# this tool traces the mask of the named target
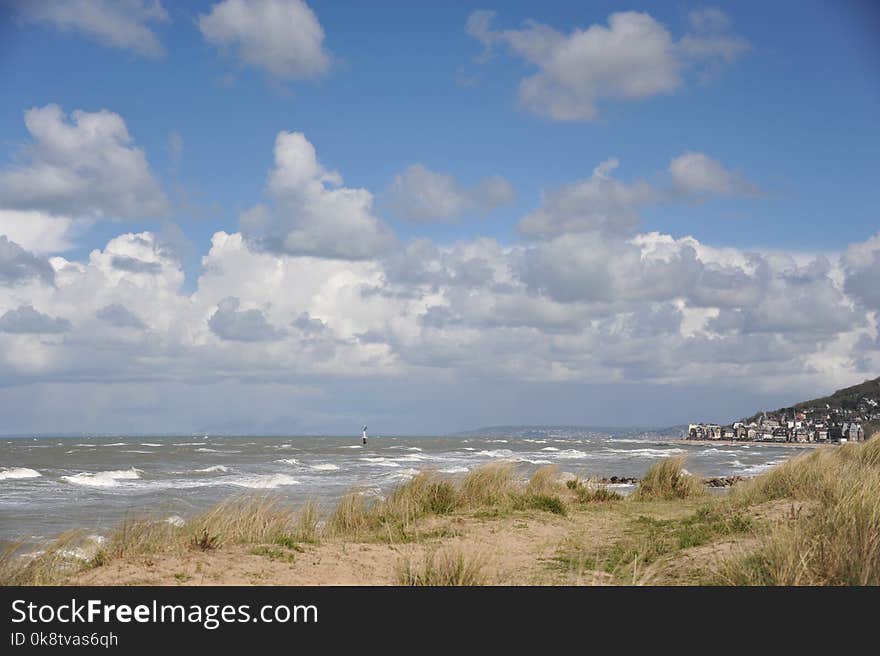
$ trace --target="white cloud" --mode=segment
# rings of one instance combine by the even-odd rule
[[[25,124],[33,140],[24,151],[24,161],[10,166],[0,172],[0,207],[39,211],[65,217],[103,219],[141,218],[162,215],[167,209],[167,199],[153,176],[143,151],[133,145],[124,120],[117,114],[104,110],[96,112],[73,111],[69,121],[59,106],[51,104],[41,108],[33,108],[25,112]]]
[[[315,148],[301,132],[282,132],[277,135],[274,148],[275,165],[269,174],[268,193],[274,201],[274,208],[259,204],[241,216],[242,233],[261,248],[272,252],[356,260],[373,257],[391,248],[395,242],[392,232],[373,212],[373,195],[366,189],[344,187],[340,174],[325,169],[318,160]]]
[[[95,314],[98,318],[118,328],[124,328],[143,329],[147,326],[142,320],[120,303],[112,303],[97,310]]]
[[[29,251],[41,254],[63,252],[71,249],[74,245],[72,239],[77,228],[83,227],[81,222],[77,222],[69,217],[57,216],[34,210],[10,210],[0,209],[0,232]]]
[[[846,274],[845,291],[867,308],[880,312],[880,233],[862,243],[854,244],[849,247],[842,258]]]
[[[414,223],[455,220],[469,213],[487,215],[499,207],[512,203],[515,196],[512,186],[501,176],[493,176],[482,180],[472,187],[464,187],[453,176],[435,172],[420,164],[414,164],[395,176],[390,189],[390,204],[393,211],[403,219]]]
[[[607,25],[594,24],[585,29],[575,28],[568,35],[535,21],[529,21],[519,30],[492,30],[493,12],[475,11],[467,21],[466,32],[483,43],[488,53],[494,46],[503,45],[539,71],[522,80],[519,89],[519,100],[532,112],[558,120],[593,120],[598,112],[598,105],[602,100],[638,101],[677,90],[684,83],[683,72],[688,66],[707,63],[717,67],[718,59],[729,63],[748,48],[747,41],[728,33],[720,18],[724,16],[719,10],[694,14],[691,21],[694,31],[676,42],[666,28],[647,13],[623,12],[610,14]]]
[[[214,314],[209,318],[208,323],[212,331],[221,339],[245,342],[256,342],[277,340],[283,337],[284,332],[271,326],[262,312],[258,309],[241,310],[239,299],[235,297],[226,297],[220,301]]]
[[[747,40],[731,33],[732,23],[729,17],[717,8],[705,8],[693,11],[689,15],[689,22],[693,31],[683,36],[677,45],[680,52],[687,58],[695,62],[706,61],[713,62],[714,67],[721,63],[730,63],[750,49],[750,45]]]
[[[626,183],[612,178],[611,174],[619,164],[618,159],[610,159],[598,165],[590,178],[567,185],[544,196],[540,207],[523,218],[518,227],[520,232],[530,237],[547,237],[571,233],[594,232],[605,234],[629,234],[635,231],[639,221],[638,212],[640,207],[658,200],[659,194],[644,181]]]
[[[66,332],[71,328],[70,322],[63,318],[51,317],[36,310],[30,305],[23,305],[18,308],[7,311],[0,318],[0,332],[32,334],[46,334]]]
[[[169,21],[169,17],[159,0],[24,0],[15,4],[20,16],[25,21],[49,24],[60,30],[80,32],[105,45],[116,48],[130,50],[147,57],[161,57],[164,53],[164,49],[149,24]]]
[[[341,260],[253,249],[241,234],[215,233],[194,291],[184,291],[181,266],[150,233],[121,235],[81,262],[54,257],[55,286],[38,276],[0,288],[0,316],[8,316],[0,336],[0,380],[4,385],[94,381],[183,385],[183,394],[197,382],[289,385],[313,382],[333,397],[352,381],[367,380],[376,391],[403,380],[413,388],[443,379],[453,385],[475,380],[521,385],[532,382],[578,384],[622,381],[654,384],[752,386],[782,389],[827,375],[862,376],[862,368],[877,360],[876,317],[857,308],[862,287],[849,288],[850,277],[873,273],[875,243],[855,244],[841,260],[819,256],[753,253],[708,247],[693,239],[654,233],[627,235],[578,232],[508,247],[486,237],[441,247],[426,240],[414,241],[383,259]]]
[[[199,16],[198,24],[204,38],[215,46],[233,51],[240,60],[246,65],[264,70],[277,78],[304,78],[317,76],[327,71],[331,63],[331,55],[323,48],[324,32],[316,15],[303,0],[225,0],[213,6],[208,14]]]
[[[742,178],[737,174],[725,168],[721,163],[702,153],[689,151],[673,159],[668,167],[675,188],[684,194],[697,195],[709,194],[722,195],[754,195],[758,193],[757,187]]]
[[[17,285],[29,280],[38,279],[50,284],[54,283],[54,271],[48,261],[29,252],[16,243],[12,241],[5,235],[0,235],[0,285]]]

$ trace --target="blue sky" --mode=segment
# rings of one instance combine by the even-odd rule
[[[266,377],[283,385],[305,384],[327,397],[365,376],[386,381],[389,396],[405,375],[417,380],[413,416],[390,430],[420,430],[418,415],[453,430],[461,424],[429,409],[438,388],[472,387],[479,358],[512,359],[508,351],[466,353],[425,366],[407,350],[434,353],[434,338],[475,347],[472,331],[494,326],[499,344],[528,328],[536,342],[515,342],[510,349],[549,350],[546,321],[479,321],[460,305],[469,297],[486,308],[518,284],[524,296],[505,304],[560,303],[540,312],[566,313],[567,356],[546,356],[510,369],[485,362],[485,377],[523,388],[600,385],[602,398],[641,398],[643,410],[631,422],[650,424],[687,420],[687,385],[702,384],[702,375],[657,373],[694,347],[660,341],[604,364],[572,365],[610,347],[599,326],[668,310],[682,315],[681,339],[702,339],[726,382],[712,385],[705,405],[726,420],[761,398],[780,402],[876,374],[875,237],[879,227],[876,153],[880,150],[880,12],[868,2],[611,3],[532,3],[270,2],[292,31],[256,64],[244,54],[267,26],[245,27],[242,15],[220,15],[217,2],[83,2],[79,3],[4,3],[0,39],[0,234],[52,265],[57,279],[49,292],[10,276],[0,315],[30,304],[42,316],[68,318],[70,329],[54,334],[6,330],[8,375],[0,396],[38,404],[39,393],[65,382],[87,398],[120,374],[133,391],[162,388],[155,362],[185,351],[195,359],[171,378],[184,387],[214,376],[241,386]],[[244,271],[209,299],[204,262],[217,232],[243,235],[244,250],[292,268],[306,256],[335,263],[334,274],[390,281],[393,258],[422,240],[446,253],[451,278],[467,254],[497,271],[492,284],[469,292],[411,277],[383,294],[420,299],[413,307],[363,309],[364,316],[351,317],[343,298],[332,309],[320,289],[281,319],[282,299],[248,294],[261,285]],[[115,185],[93,170],[62,201],[41,199],[39,145],[25,123],[25,112],[55,104],[69,124],[75,110],[120,116],[131,140],[124,147],[143,151],[150,191],[167,199],[162,211],[124,211],[111,198],[93,199]],[[174,248],[173,260],[150,263],[171,267],[167,290],[133,313],[143,318],[198,305],[161,326],[141,320],[143,334],[115,334],[91,344],[76,332],[90,329],[76,317],[62,261],[84,263],[116,237],[145,232]],[[655,232],[674,240],[677,258],[694,238],[699,268],[740,267],[745,278],[732,277],[734,287],[760,277],[764,286],[740,306],[694,301],[684,286],[662,295],[616,283],[606,292],[585,296],[571,289],[596,285],[594,267],[565,269],[565,262],[583,258],[585,243],[611,254],[638,236]],[[374,252],[319,248],[296,212],[315,212],[325,246],[333,230],[364,245],[372,234],[364,222],[336,227],[303,199],[270,190],[277,135],[301,132],[325,171],[338,171],[345,189],[369,190],[373,223],[393,236]],[[290,379],[265,369],[283,342],[286,354],[299,363],[297,338],[284,326],[304,312],[343,342],[386,346],[383,353],[325,353]],[[751,311],[763,301],[782,310],[782,287],[807,276],[820,287],[798,299],[820,298],[813,313],[860,318],[795,334]],[[635,46],[576,50],[574,30],[606,30],[614,12],[624,12],[664,45],[665,70]],[[601,408],[567,414],[554,404],[531,404],[523,414],[496,396],[488,408],[461,413],[489,423],[574,421],[599,424],[627,423]],[[70,222],[63,249],[22,242],[28,219],[2,211],[43,212],[41,220]],[[234,417],[179,417],[144,429],[256,424],[245,410],[230,411]],[[462,332],[414,336],[432,304],[453,315]],[[441,199],[402,175],[416,164],[454,186]],[[71,419],[85,429],[123,429],[131,415],[117,398],[114,417]],[[599,203],[599,210],[564,201],[564,189],[592,178],[600,190],[577,203]],[[305,429],[339,429],[346,423],[329,406],[300,424]],[[123,305],[126,282],[108,274],[99,295],[110,305]],[[578,94],[577,118],[554,116],[552,95]],[[535,24],[555,31],[556,49],[530,59],[526,49],[540,46]],[[459,209],[419,218],[412,199],[449,202]],[[682,390],[681,401],[651,410],[657,384]],[[674,176],[672,161],[696,152],[697,179]],[[107,360],[108,371],[83,365],[112,343],[127,354]],[[54,430],[61,420],[40,421],[34,408],[21,415],[20,428]],[[204,320],[223,311],[223,288],[239,301],[226,324]],[[482,37],[467,25],[479,9],[496,12]],[[317,24],[324,37],[296,47],[299,24]],[[239,222],[256,205],[272,214],[257,230]],[[740,328],[712,333],[708,323],[729,310]],[[528,101],[519,88],[543,70],[542,94]],[[255,351],[232,368],[223,340]],[[202,18],[213,14],[233,40],[222,46]],[[608,174],[623,187],[614,193],[593,170],[614,158]],[[39,366],[8,354],[29,346],[45,358]],[[579,212],[615,223],[614,230],[580,224]],[[505,183],[491,202],[480,185],[493,177]],[[786,375],[761,368],[784,352]],[[523,218],[539,214],[544,228],[529,234]],[[506,253],[472,255],[486,239]],[[755,354],[753,363],[718,354],[736,350]],[[181,339],[167,326],[199,322]],[[752,253],[768,258],[768,274],[759,274]],[[672,349],[661,362],[647,362],[650,350]],[[267,2],[240,5],[258,19]],[[643,80],[652,90],[631,91],[626,79]],[[27,170],[27,195],[11,172]],[[415,322],[405,328],[390,318],[395,311]],[[274,329],[236,332],[268,321]],[[297,246],[277,245],[295,231]]]

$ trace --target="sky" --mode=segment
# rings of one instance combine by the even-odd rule
[[[369,2],[281,0],[163,1],[151,0],[0,0],[0,410],[5,434],[102,432],[357,433],[366,422],[376,434],[437,434],[506,423],[660,427],[696,420],[726,421],[812,397],[880,375],[880,166],[880,10],[871,2]]]

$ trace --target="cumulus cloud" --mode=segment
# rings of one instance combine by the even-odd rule
[[[24,152],[24,161],[13,164],[0,172],[0,207],[44,212],[63,217],[106,219],[146,218],[161,215],[167,210],[167,199],[153,176],[143,151],[133,145],[124,120],[117,114],[103,109],[97,112],[73,111],[68,118],[57,104],[25,111],[25,124],[32,140]]]
[[[71,324],[67,319],[49,316],[38,311],[32,306],[28,304],[5,312],[0,318],[0,331],[8,333],[41,334],[62,333],[71,329]]]
[[[162,271],[162,264],[157,261],[145,261],[137,258],[124,255],[117,255],[112,257],[111,262],[113,267],[120,270],[135,273],[155,274]]]
[[[96,316],[100,319],[115,327],[122,328],[144,329],[146,326],[142,320],[120,303],[112,303],[102,307],[96,312]]]
[[[758,191],[757,187],[740,176],[724,167],[721,163],[705,154],[698,152],[689,151],[675,158],[670,162],[669,171],[675,189],[686,195],[698,196],[708,194],[727,196],[736,195],[756,195]]]
[[[238,298],[228,297],[220,301],[215,313],[210,317],[208,322],[211,329],[220,339],[247,342],[254,342],[269,341],[279,339],[283,336],[283,332],[272,327],[262,312],[257,309],[239,310],[240,302]]]
[[[27,251],[18,244],[10,240],[4,235],[0,235],[0,285],[10,286],[34,279],[41,280],[48,284],[54,284],[54,270],[48,261]]]
[[[386,251],[396,243],[392,232],[373,212],[373,195],[366,189],[345,187],[339,173],[324,168],[318,160],[314,146],[299,132],[282,132],[277,135],[274,151],[275,165],[269,174],[268,192],[275,206],[258,205],[243,214],[240,220],[242,233],[260,248],[278,253],[357,260],[373,257]]]
[[[692,32],[675,41],[667,28],[645,12],[621,12],[610,14],[607,25],[595,24],[585,29],[576,28],[567,34],[531,19],[519,30],[493,30],[494,12],[480,11],[471,14],[466,24],[466,33],[482,42],[487,52],[498,46],[505,46],[515,55],[537,69],[537,73],[522,79],[519,88],[519,97],[524,106],[535,113],[557,120],[592,120],[597,116],[599,103],[604,100],[637,101],[673,92],[683,85],[683,71],[691,65],[708,63],[716,67],[719,61],[730,62],[748,49],[748,42],[729,33],[730,23],[718,9],[691,14]]]
[[[612,172],[619,166],[618,159],[610,159],[598,165],[590,178],[570,184],[544,196],[540,207],[523,218],[518,227],[522,234],[533,237],[550,237],[569,233],[594,232],[605,234],[628,234],[634,232],[639,220],[638,212],[639,208],[658,199],[658,193],[644,181],[625,183],[611,177]]]
[[[414,164],[395,176],[389,192],[391,209],[402,219],[415,223],[456,220],[467,214],[487,215],[502,206],[511,204],[516,196],[511,185],[502,176],[493,176],[482,180],[472,187],[464,187],[451,175],[435,172],[420,164]]]
[[[150,23],[168,22],[169,17],[159,0],[20,0],[14,5],[22,19],[27,22],[45,23],[63,31],[79,32],[107,46],[120,49],[130,50],[140,55],[154,58],[164,55],[164,48],[151,28]]]
[[[121,235],[80,263],[55,256],[56,286],[36,283],[0,288],[0,313],[10,325],[30,324],[28,330],[66,329],[63,339],[0,331],[0,364],[3,380],[74,381],[259,381],[289,384],[311,381],[372,381],[405,380],[414,386],[426,381],[500,380],[513,384],[614,382],[747,385],[790,387],[793,381],[834,371],[857,374],[876,360],[876,316],[860,310],[856,291],[847,291],[848,277],[871,269],[876,242],[856,245],[841,259],[711,248],[690,237],[677,238],[660,233],[604,234],[593,231],[564,234],[511,246],[484,237],[445,245],[419,239],[384,257],[352,261],[254,249],[240,233],[215,233],[194,291],[184,291],[180,266],[150,233]],[[116,267],[120,257],[157,264],[151,272]],[[24,302],[40,311],[21,309]]]
[[[72,239],[77,229],[82,227],[81,223],[69,217],[53,215],[38,211],[28,211],[0,209],[0,234],[4,234],[10,239],[31,252],[44,254],[61,252],[69,250],[74,246]]]
[[[217,47],[233,52],[243,64],[263,70],[278,78],[305,78],[320,75],[329,69],[332,59],[323,46],[324,32],[314,12],[303,0],[225,0],[213,6],[208,14],[198,16],[198,26],[205,40]]]
[[[843,257],[843,262],[846,273],[845,291],[870,310],[880,311],[880,233],[862,243],[850,245]]]

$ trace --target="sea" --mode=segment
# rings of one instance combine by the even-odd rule
[[[379,498],[420,471],[429,469],[454,479],[485,463],[504,461],[515,462],[517,475],[525,479],[541,465],[558,465],[560,472],[586,477],[640,477],[657,459],[685,454],[687,471],[703,476],[754,475],[801,451],[787,446],[767,444],[711,444],[678,442],[656,433],[633,430],[551,428],[501,429],[460,436],[371,436],[363,446],[360,436],[164,436],[20,437],[0,438],[0,542],[38,542],[77,527],[100,535],[124,519],[145,516],[178,522],[224,499],[243,493],[271,493],[298,503],[312,500],[327,509],[353,488]],[[619,491],[627,493],[632,486],[621,485]]]

